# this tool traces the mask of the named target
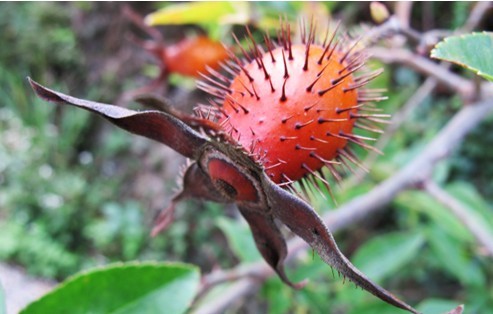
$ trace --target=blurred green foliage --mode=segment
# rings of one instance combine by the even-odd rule
[[[216,266],[231,267],[239,262],[250,263],[258,259],[249,230],[228,208],[215,204],[191,202],[178,205],[176,220],[163,237],[148,239],[149,216],[144,200],[130,198],[124,184],[139,170],[138,158],[130,153],[132,137],[119,130],[110,131],[99,129],[95,118],[81,111],[63,110],[34,98],[25,81],[25,76],[30,75],[51,86],[62,90],[77,88],[87,95],[101,93],[100,86],[86,86],[84,78],[89,73],[70,19],[77,10],[91,11],[96,4],[44,3],[0,3],[0,41],[10,44],[0,47],[0,239],[0,259],[22,264],[30,273],[46,277],[63,279],[81,269],[110,262],[140,259],[177,260],[195,263],[207,271]],[[425,313],[437,313],[449,310],[459,303],[465,303],[467,313],[493,313],[493,271],[490,258],[480,251],[472,235],[447,209],[423,192],[417,190],[401,193],[382,215],[335,237],[341,247],[370,277],[408,301]],[[310,279],[309,285],[299,291],[292,290],[275,277],[262,286],[262,300],[269,313],[395,313],[395,309],[333,275],[328,266],[309,253],[294,267],[288,267],[289,276],[295,280]],[[493,168],[491,150],[487,149],[493,145],[493,118],[489,118],[471,133],[457,152],[438,166],[433,177],[493,229]],[[372,172],[362,183],[349,189],[335,189],[336,199],[342,203],[366,192],[410,162],[462,105],[455,95],[437,92],[429,96],[408,118],[394,136],[372,168]],[[379,87],[387,87],[389,100],[380,103],[385,112],[396,113],[422,82],[424,78],[407,68],[385,65],[385,73],[372,83]],[[455,29],[461,25],[470,12],[470,5],[456,2],[452,6],[436,3],[415,4],[412,25],[425,25],[423,11],[431,8],[436,28]],[[268,17],[265,22],[285,11],[290,19],[311,8],[305,3],[269,3],[255,5],[256,18]],[[323,11],[342,18],[347,25],[365,20],[366,5],[358,3],[330,3],[323,6]],[[326,211],[334,206],[320,196],[311,201],[316,210]],[[223,39],[225,26],[209,25],[206,31]],[[358,155],[364,158],[366,151],[357,149]],[[216,287],[219,294],[228,287]],[[376,61],[371,67],[384,67]],[[120,77],[106,79],[121,82]]]
[[[76,4],[50,3],[0,3],[0,40],[10,43],[0,48],[0,184],[0,260],[11,261],[25,266],[29,273],[49,278],[63,279],[81,269],[114,261],[141,259],[176,260],[197,259],[203,246],[195,244],[211,229],[211,224],[203,223],[189,233],[193,213],[185,214],[185,222],[177,222],[165,237],[149,240],[149,215],[141,202],[125,195],[125,181],[137,167],[137,158],[116,161],[112,156],[127,156],[132,139],[124,132],[118,131],[100,135],[101,130],[89,114],[50,105],[34,96],[25,79],[29,75],[57,88],[66,89],[68,85],[85,93],[102,94],[97,86],[86,86],[84,77],[87,70],[81,50],[77,45],[77,35],[72,26],[71,13],[78,8]],[[220,207],[202,206],[204,216],[220,215]],[[82,9],[95,11],[94,4]]]

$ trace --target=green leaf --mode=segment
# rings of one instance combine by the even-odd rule
[[[160,313],[185,313],[197,291],[199,282],[199,272],[196,267],[182,264],[160,263],[138,263],[116,264],[78,274],[63,283],[50,293],[30,305],[20,313],[25,314],[48,313],[55,314],[60,313],[82,314],[87,313],[96,314],[111,313],[115,314]]]
[[[436,45],[434,49],[431,52],[431,57],[434,58],[448,61],[469,69],[481,76],[493,82],[493,33],[487,32],[483,32],[481,33],[474,33],[465,35],[448,37]]]
[[[243,24],[247,22],[249,18],[249,4],[245,2],[189,2],[191,3],[170,5],[146,16],[145,21],[147,24],[152,26],[159,25],[171,25],[194,24],[221,24],[230,23]]]
[[[434,254],[436,260],[438,260],[443,268],[445,270],[452,276],[458,279],[463,284],[470,287],[477,287],[482,288],[485,284],[485,277],[483,271],[468,251],[466,246],[459,243],[444,231],[441,226],[433,226],[428,229],[426,233],[427,239],[431,249]]]
[[[493,232],[493,207],[489,205],[485,199],[481,196],[474,186],[474,185],[468,182],[459,181],[451,184],[446,187],[446,190],[458,200],[467,206],[471,209],[470,213],[475,219],[480,220]]]
[[[424,238],[420,233],[412,232],[395,232],[376,237],[372,239],[359,248],[355,254],[353,260],[354,265],[372,279],[378,282],[392,275],[413,259],[417,255],[420,248],[424,242]]]
[[[433,222],[433,223],[446,229],[449,234],[454,237],[455,240],[461,244],[465,242],[469,243],[474,241],[473,237],[456,216],[451,213],[450,210],[428,195],[420,191],[407,191],[398,195],[394,202],[396,204],[401,208],[417,212],[429,217]]]
[[[247,224],[242,222],[222,217],[217,219],[217,225],[223,232],[225,234],[231,249],[240,260],[246,262],[253,262],[261,259],[260,253],[258,251],[254,242],[252,234],[250,229]]]
[[[265,299],[268,300],[268,312],[271,314],[278,314],[289,313],[292,306],[294,302],[293,289],[286,289],[286,285],[277,278],[270,278],[262,287],[262,293]]]

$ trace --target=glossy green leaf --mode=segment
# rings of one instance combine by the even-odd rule
[[[233,23],[242,24],[247,22],[249,17],[249,4],[245,2],[189,2],[191,3],[169,5],[164,8],[146,16],[145,21],[147,24],[152,26],[159,25],[172,25],[195,24],[206,24],[215,23],[213,24]]]
[[[376,237],[370,240],[358,249],[353,258],[354,265],[369,277],[378,282],[396,273],[416,256],[420,248],[424,242],[424,238],[420,233],[412,232],[395,232]]]
[[[217,220],[217,225],[226,236],[230,247],[234,253],[241,261],[248,262],[252,262],[261,259],[261,256],[255,245],[250,229],[247,224],[240,221],[237,221],[222,217]]]
[[[117,314],[158,313],[184,313],[188,308],[197,291],[199,282],[199,272],[196,267],[183,264],[149,263],[140,263],[116,264],[88,271],[77,275],[67,280],[50,293],[30,305],[20,313],[25,314],[60,313],[83,314],[89,313],[94,314],[112,313]]]
[[[459,65],[469,69],[481,76],[493,82],[493,33],[489,32],[483,32],[457,36],[453,36],[446,38],[435,46],[435,47],[431,52],[431,57],[442,60],[445,60]]]

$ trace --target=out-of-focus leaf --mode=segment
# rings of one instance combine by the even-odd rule
[[[369,277],[378,282],[390,276],[396,272],[415,257],[419,249],[424,242],[424,238],[420,233],[414,232],[398,232],[387,234],[373,238],[358,249],[353,259],[354,265]]]
[[[470,207],[471,209],[471,215],[474,215],[476,219],[482,220],[493,231],[493,207],[489,205],[482,197],[471,183],[465,182],[456,182],[446,187],[447,191],[461,202]]]
[[[335,274],[330,290],[335,292],[335,299],[330,302],[337,304],[343,308],[347,308],[350,303],[352,309],[354,309],[368,305],[373,301],[380,304],[380,301],[372,299],[372,297],[367,294],[366,291],[354,289],[354,288],[349,286],[344,283],[337,282],[338,275]]]
[[[493,48],[493,33],[485,32],[457,36],[453,36],[446,38],[435,46],[435,47],[431,52],[431,57],[442,60],[445,60],[459,65],[469,69],[481,76],[493,82],[493,60],[492,56]]]
[[[445,182],[449,176],[450,170],[450,162],[446,161],[442,161],[436,165],[433,171],[432,178],[433,176],[433,182],[435,182],[441,184]]]
[[[293,289],[289,288],[284,284],[277,278],[272,278],[265,283],[262,288],[262,292],[264,296],[268,301],[269,306],[268,308],[268,312],[274,314],[279,314],[288,313],[290,309],[293,305]]]
[[[127,260],[135,259],[138,252],[141,247],[147,232],[143,226],[141,211],[137,203],[133,202],[128,202],[121,204],[111,202],[103,206],[101,219],[94,220],[84,228],[84,234],[93,241],[96,247],[100,249],[111,246],[116,246],[116,243],[121,243],[122,256]]]
[[[337,202],[341,204],[349,201],[350,200],[355,198],[366,193],[372,189],[373,185],[367,182],[363,182],[356,185],[341,189],[336,190],[337,195],[336,196]],[[317,205],[319,204],[313,204],[314,208],[322,208],[322,204],[321,203],[318,207]]]
[[[467,301],[467,309],[468,309],[467,313],[493,314],[493,299],[491,296],[493,292],[491,288],[485,289],[482,287],[475,289],[468,289],[468,294],[469,296]]]
[[[232,250],[239,259],[245,262],[252,262],[261,259],[260,253],[258,251],[255,244],[250,230],[247,224],[227,218],[221,217],[217,221],[217,225],[224,233]]]
[[[20,246],[19,239],[25,232],[22,225],[11,221],[9,221],[0,223],[0,237],[2,244],[0,247],[0,259],[6,259],[16,252]]]
[[[423,301],[417,306],[418,310],[423,313],[445,313],[458,306],[457,301],[446,300],[440,299],[427,299]]]
[[[196,267],[182,264],[135,263],[129,264],[116,264],[79,274],[69,279],[51,292],[23,310],[21,314],[50,313],[92,314],[115,313],[121,314],[154,313],[185,313],[197,291],[199,282],[199,273]]]
[[[333,299],[327,300],[327,296],[331,295],[332,290],[331,285],[327,284],[327,281],[322,281],[323,277],[322,277],[320,282],[316,282],[311,280],[309,284],[299,291],[294,291],[294,298],[291,298],[291,303],[297,308],[291,312],[300,313],[329,313],[334,308],[334,304]],[[340,282],[336,283],[340,285]]]
[[[426,232],[427,239],[433,252],[445,270],[452,276],[461,281],[464,285],[476,287],[481,287],[485,285],[485,276],[481,269],[469,255],[464,245],[458,245],[458,243],[446,233],[442,229],[443,227],[434,226],[429,228]]]
[[[423,192],[415,191],[407,191],[402,193],[395,199],[394,203],[403,208],[421,213],[432,219],[434,223],[445,228],[449,234],[453,236],[456,241],[463,242],[473,242],[474,240],[471,234],[463,225],[449,210],[432,198]]]
[[[319,258],[314,257],[313,252],[307,252],[307,254],[302,257],[298,257],[299,261],[296,266],[292,268],[291,277],[296,281],[301,281],[307,278],[318,278],[322,281],[332,281],[333,277],[331,269]],[[305,285],[304,289],[309,289]]]
[[[471,2],[465,1],[459,1],[455,2],[451,2],[453,12],[452,16],[451,25],[452,29],[456,29],[460,27],[465,24],[471,10]]]
[[[170,5],[162,9],[150,14],[145,17],[145,22],[149,25],[153,26],[158,25],[171,25],[194,24],[208,24],[212,23],[217,24],[243,24],[248,22],[250,9],[248,3],[244,2],[190,2],[190,3]]]

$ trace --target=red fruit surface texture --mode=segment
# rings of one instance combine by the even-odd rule
[[[264,166],[269,177],[276,183],[298,180],[306,175],[322,168],[326,162],[336,158],[338,151],[346,146],[347,139],[339,135],[352,134],[354,119],[350,115],[357,113],[358,93],[356,89],[347,89],[354,80],[352,73],[346,73],[342,52],[335,50],[328,60],[322,46],[312,45],[308,50],[305,45],[292,45],[292,59],[287,50],[280,47],[272,50],[272,54],[266,53],[260,58],[244,65],[244,69],[231,82],[230,93],[225,99],[222,109],[224,114],[219,122],[232,129],[231,135]],[[262,60],[263,66],[258,64],[258,59]]]

